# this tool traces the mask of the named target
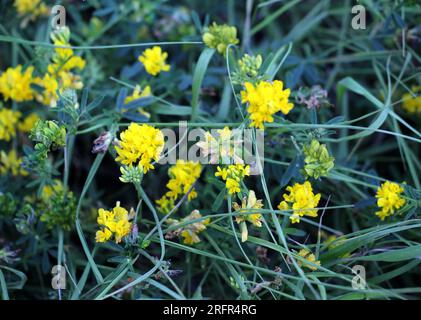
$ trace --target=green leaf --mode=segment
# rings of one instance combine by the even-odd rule
[[[191,121],[196,121],[199,109],[199,97],[202,83],[207,69],[210,61],[215,51],[214,49],[209,48],[205,48],[202,52],[198,60],[194,73],[193,77],[192,94],[192,98],[191,105],[192,109],[191,116]]]

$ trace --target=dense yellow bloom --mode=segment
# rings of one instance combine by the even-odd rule
[[[50,74],[54,74],[58,72],[65,71],[70,71],[74,69],[80,69],[80,70],[84,69],[86,63],[81,57],[74,55],[74,51],[70,48],[55,48],[55,53],[53,56],[53,64],[48,65],[48,71]],[[53,45],[60,46],[71,46],[67,41],[59,40],[55,40]]]
[[[17,67],[13,68],[9,68],[1,74],[0,79],[0,91],[3,95],[5,100],[11,99],[17,102],[31,101],[34,98],[32,88],[31,90],[31,85],[33,82],[32,74],[34,69],[32,66],[28,67],[23,73],[22,70],[22,66],[18,65]]]
[[[123,238],[130,234],[131,229],[132,225],[130,221],[132,217],[126,209],[120,206],[120,202],[117,202],[116,207],[114,207],[112,211],[109,211],[101,208],[98,211],[97,223],[101,226],[101,230],[98,230],[96,234],[96,242],[106,242],[114,236],[114,241],[119,244]]]
[[[42,78],[37,78],[33,81],[38,85],[44,88],[43,93],[36,96],[37,100],[45,105],[56,106],[58,96],[57,91],[62,92],[67,89],[72,89],[79,90],[84,86],[79,75],[74,74],[74,69],[83,70],[86,63],[81,57],[75,55],[73,49],[69,48],[55,48],[51,63],[48,65],[47,72]],[[70,30],[65,27],[51,34],[54,45],[59,46],[70,46],[69,40],[70,36]]]
[[[251,126],[262,129],[264,128],[264,122],[270,122],[268,123],[274,122],[273,115],[280,111],[284,114],[288,114],[293,107],[293,104],[288,102],[290,94],[290,89],[283,90],[283,82],[276,79],[273,83],[266,81],[261,81],[255,86],[251,83],[247,82],[244,84],[245,90],[241,91],[242,103],[249,103],[247,110],[250,115],[251,122]]]
[[[150,86],[144,86],[146,87],[142,90],[140,86],[138,85],[136,85],[132,95],[126,97],[124,103],[127,104],[135,100],[145,97],[151,96],[152,93],[151,88]]]
[[[17,111],[8,109],[6,108],[1,108],[0,111],[0,140],[10,141],[10,139],[16,136],[16,128],[19,120],[21,116],[21,113]]]
[[[145,124],[140,125],[132,122],[127,129],[120,134],[120,140],[115,148],[118,154],[116,161],[128,166],[136,165],[136,164],[142,167],[144,173],[153,168],[152,161],[158,161],[164,146],[164,136],[160,130]]]
[[[418,94],[418,96],[414,97],[409,93],[405,93],[402,98],[403,102],[402,106],[407,112],[412,113],[421,113],[421,86],[414,86],[413,88],[412,86],[412,91]]]
[[[41,120],[40,119],[36,113],[31,113],[21,122],[18,124],[18,128],[21,132],[28,133],[30,132],[35,125],[37,121]]]
[[[298,254],[298,255],[306,260],[311,263],[309,263],[303,262],[297,259],[297,262],[300,267],[304,266],[311,270],[317,270],[317,266],[314,265],[319,265],[320,267],[320,261],[316,260],[315,255],[308,250],[304,249],[301,249]]]
[[[278,206],[278,210],[288,210],[293,209],[294,211],[290,217],[291,223],[296,223],[300,222],[300,217],[305,216],[313,217],[317,217],[317,213],[318,209],[313,209],[316,208],[321,198],[321,194],[314,194],[310,182],[306,181],[304,184],[296,183],[292,186],[288,186],[286,189],[289,193],[283,195],[284,200]]]
[[[176,199],[183,195],[187,193],[196,181],[200,176],[202,168],[201,164],[191,161],[177,160],[176,164],[170,168],[168,172],[170,179],[166,186],[169,190],[162,198],[156,201],[159,206],[159,210],[164,213],[168,213],[172,208]],[[187,197],[189,201],[197,197],[197,191],[193,188]]]
[[[218,165],[217,170],[215,176],[219,177],[226,182],[226,187],[230,195],[237,193],[241,191],[240,184],[241,180],[246,176],[250,176],[250,166],[241,164],[234,164],[230,165],[226,168],[221,169]]]
[[[158,75],[162,71],[166,72],[170,70],[170,65],[166,64],[166,60],[168,56],[168,53],[162,51],[161,47],[155,46],[151,49],[146,49],[138,59],[144,65],[146,72],[154,76]]]
[[[176,198],[187,193],[189,190],[200,176],[202,168],[201,164],[191,161],[177,160],[176,164],[169,169],[168,173],[171,178],[167,185],[168,189],[170,190],[167,194],[169,197]],[[189,200],[196,198],[197,194],[194,188],[193,188],[189,195]]]
[[[44,3],[40,0],[15,0],[14,5],[17,11],[21,16],[29,14],[31,17],[33,19],[39,16],[44,16],[48,14],[49,10],[46,4]]]
[[[241,206],[235,202],[233,203],[233,207],[235,211],[243,212],[244,214],[236,216],[236,221],[240,226],[242,241],[243,242],[247,241],[248,236],[248,232],[246,222],[247,221],[251,223],[257,227],[262,227],[261,218],[262,218],[261,213],[257,212],[251,214],[249,213],[250,209],[259,209],[263,207],[262,200],[257,200],[254,190],[250,190],[248,197],[244,197],[242,201]]]
[[[192,245],[201,241],[198,234],[206,229],[206,226],[210,223],[210,219],[206,219],[199,221],[190,223],[179,228],[175,230],[174,234],[179,235],[183,238],[183,243],[188,245]],[[188,222],[193,220],[200,219],[202,216],[198,210],[194,210],[186,217],[179,221],[175,219],[168,219],[167,222],[171,225],[176,225]]]
[[[401,193],[405,191],[399,184],[389,181],[385,181],[378,189],[376,195],[377,201],[377,205],[381,209],[375,213],[382,221],[386,217],[394,214],[396,210],[404,206],[407,201],[401,197]]]
[[[28,175],[28,172],[23,169],[21,165],[23,161],[22,162],[22,158],[19,158],[15,150],[11,150],[8,154],[4,151],[0,151],[0,174],[7,174],[9,173],[13,176],[20,176],[18,175],[24,176]]]

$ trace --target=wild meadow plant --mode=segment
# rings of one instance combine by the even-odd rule
[[[421,6],[415,1],[359,1],[358,24],[355,20],[354,1],[311,0],[273,1],[126,1],[61,1],[66,24],[56,25],[52,1],[0,0],[0,298],[4,299],[293,299],[411,299],[420,297],[421,217],[420,149],[421,97]]]

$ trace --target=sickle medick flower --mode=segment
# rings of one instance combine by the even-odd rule
[[[417,93],[417,97],[416,95],[415,97],[409,93],[405,93],[402,97],[403,102],[402,105],[403,109],[412,114],[421,114],[421,86],[415,86],[411,88],[413,92]]]
[[[248,103],[247,112],[249,113],[251,122],[250,126],[262,129],[264,128],[264,123],[270,123],[274,121],[273,115],[279,112],[281,112],[286,115],[290,112],[293,107],[293,104],[289,102],[290,89],[283,89],[283,82],[276,79],[273,83],[266,81],[261,81],[255,85],[249,82],[244,83],[245,90],[241,91],[241,95],[242,103]]]
[[[292,223],[300,223],[300,217],[306,216],[313,217],[317,217],[317,213],[318,209],[313,209],[316,208],[321,198],[321,194],[314,194],[312,188],[311,184],[308,180],[302,184],[296,182],[293,186],[289,186],[285,189],[290,193],[283,195],[284,201],[280,202],[278,206],[278,210],[288,210],[293,209],[293,214],[289,217]]]
[[[166,60],[168,56],[168,53],[162,51],[161,47],[157,46],[152,47],[154,48],[148,48],[139,56],[138,60],[144,65],[146,72],[153,76],[157,76],[162,71],[166,72],[170,70],[170,65],[166,64]]]
[[[300,257],[304,258],[304,259],[309,262],[304,262],[302,261],[297,259],[297,262],[300,267],[305,267],[313,271],[317,270],[317,266],[314,265],[316,265],[320,266],[320,261],[316,260],[315,255],[310,251],[306,249],[301,249],[298,254]]]
[[[14,2],[14,6],[20,16],[29,15],[30,19],[33,20],[39,16],[44,16],[48,15],[49,9],[48,7],[43,1],[39,0],[15,0]]]
[[[393,215],[397,209],[399,209],[405,205],[406,200],[400,196],[404,191],[403,187],[396,183],[388,181],[386,181],[377,189],[376,198],[378,199],[377,204],[380,210],[375,213],[382,221],[387,217]]]
[[[200,242],[201,240],[198,235],[200,233],[205,230],[206,230],[206,226],[210,223],[210,219],[206,219],[199,221],[190,223],[181,227],[177,229],[168,236],[172,237],[174,235],[180,235],[183,239],[183,243],[188,245],[192,245]],[[175,219],[168,219],[167,222],[171,225],[176,225],[198,219],[202,218],[202,216],[198,210],[193,210],[189,215],[179,221]]]
[[[263,208],[262,200],[257,200],[254,190],[250,190],[248,197],[243,197],[241,205],[235,202],[233,203],[233,207],[235,211],[246,212],[245,214],[236,216],[236,221],[240,226],[241,236],[242,242],[247,241],[248,237],[248,231],[246,221],[250,222],[252,224],[257,227],[262,227],[261,218],[261,213],[258,212],[250,214],[246,214],[249,209],[259,209]]]
[[[150,169],[154,169],[152,162],[159,160],[162,151],[164,147],[164,137],[162,132],[158,129],[146,124],[140,125],[136,123],[131,123],[128,128],[120,134],[120,139],[115,147],[118,156],[115,160],[124,165],[129,166],[137,165],[142,167],[144,173],[147,173]]]
[[[16,136],[16,127],[18,126],[18,122],[22,114],[18,111],[13,110],[5,108],[2,108],[0,104],[0,140],[10,141],[11,139],[12,138]]]
[[[98,210],[98,215],[97,222],[102,228],[96,232],[96,242],[100,243],[105,242],[109,240],[114,236],[114,241],[119,244],[123,238],[129,235],[132,229],[132,224],[130,221],[133,217],[133,210],[129,215],[129,212],[124,208],[120,206],[120,202],[117,202],[115,207],[110,211],[103,209],[102,208]]]
[[[9,173],[13,176],[27,176],[28,172],[27,171],[23,169],[21,165],[23,161],[22,158],[19,158],[15,150],[11,150],[8,154],[4,151],[0,151],[0,174],[5,174]]]
[[[186,161],[179,159],[181,160],[177,160],[176,164],[169,169],[168,172],[170,179],[166,186],[169,190],[162,198],[156,201],[159,207],[160,211],[166,214],[174,207],[175,200],[187,193],[200,176],[202,168],[201,163],[196,163],[192,161]],[[197,197],[197,191],[193,188],[188,195],[188,202]]]
[[[148,85],[143,88],[143,89],[138,85],[136,85],[133,91],[132,95],[126,97],[124,103],[127,104],[135,100],[142,98],[147,97],[152,95],[151,87]]]
[[[226,189],[227,189],[230,195],[237,193],[241,191],[240,183],[244,177],[250,175],[250,166],[241,164],[234,164],[230,165],[226,168],[221,169],[221,167],[217,166],[217,171],[215,174],[216,177],[221,177],[221,179],[225,181],[226,185]]]
[[[22,70],[22,66],[18,65],[17,67],[13,68],[9,68],[1,74],[0,79],[0,92],[4,97],[7,102],[10,99],[19,102],[29,101],[33,100],[34,96],[34,92],[31,87],[34,82],[32,75],[34,68],[33,66],[28,67],[23,73]]]

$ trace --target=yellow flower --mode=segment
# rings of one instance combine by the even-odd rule
[[[411,88],[413,92],[419,94],[415,97],[414,97],[409,93],[405,93],[402,98],[403,102],[402,106],[407,112],[412,113],[421,113],[421,86],[415,86]]]
[[[164,136],[160,130],[145,124],[140,125],[132,122],[127,129],[120,134],[120,140],[115,148],[118,154],[116,161],[128,166],[136,165],[136,164],[142,167],[144,173],[147,173],[149,169],[155,169],[151,162],[153,161],[158,161],[164,146]]]
[[[80,90],[83,86],[80,76],[73,73],[74,69],[83,70],[86,63],[81,57],[74,55],[73,49],[69,48],[55,48],[51,63],[48,65],[47,72],[43,77],[34,79],[34,83],[44,88],[42,94],[37,94],[36,99],[44,105],[55,107],[57,102],[58,97],[57,90],[61,93],[68,89]],[[70,36],[70,31],[66,26],[50,34],[55,46],[70,46],[69,40]]]
[[[206,230],[206,226],[210,223],[210,219],[206,219],[196,222],[190,223],[181,227],[175,231],[175,234],[180,234],[183,239],[183,243],[188,245],[192,245],[201,241],[198,235],[202,231]],[[200,219],[202,216],[198,210],[193,210],[188,216],[184,218],[180,221],[173,219],[166,220],[171,224],[176,224],[185,223],[193,220]]]
[[[224,181],[227,180],[228,172],[227,168],[225,168],[221,169],[218,165],[217,170],[217,172],[215,174],[216,177],[220,176]]]
[[[120,202],[118,202],[111,212],[102,208],[98,210],[97,223],[101,226],[101,230],[98,230],[96,234],[96,242],[106,242],[114,236],[114,241],[119,244],[123,238],[129,235],[131,230],[132,224],[129,220],[132,218],[128,211],[124,208],[120,206]]]
[[[258,227],[262,227],[261,218],[261,213],[255,212],[257,213],[247,214],[250,209],[259,209],[263,207],[262,200],[257,200],[254,190],[250,190],[248,197],[244,197],[242,201],[241,206],[235,202],[233,203],[233,207],[235,211],[244,212],[245,214],[240,215],[236,216],[236,221],[240,226],[242,241],[243,242],[247,241],[248,236],[248,232],[246,222],[247,221],[253,224],[254,226]]]
[[[226,187],[230,195],[237,193],[241,191],[239,182],[237,180],[230,178],[229,177],[226,181]]]
[[[301,249],[298,254],[298,255],[306,260],[311,263],[307,263],[297,259],[297,262],[300,267],[304,266],[311,270],[317,270],[317,266],[314,265],[316,265],[320,266],[320,261],[316,260],[315,255],[308,250],[306,249]]]
[[[192,161],[177,160],[176,164],[170,168],[168,172],[170,179],[166,186],[169,190],[161,199],[156,201],[159,206],[159,210],[164,213],[168,213],[173,207],[169,208],[171,203],[173,205],[175,200],[179,197],[187,193],[200,176],[202,167],[200,163],[196,163]],[[193,188],[187,197],[189,201],[197,197],[196,190]]]
[[[228,168],[221,169],[218,165],[215,175],[221,177],[226,183],[226,188],[230,195],[237,193],[241,191],[240,186],[240,181],[246,176],[250,176],[250,166],[241,164],[234,164],[227,167]]]
[[[32,113],[26,117],[22,122],[18,124],[18,128],[21,132],[28,133],[30,132],[35,125],[37,121],[41,120],[40,119],[36,113]]]
[[[97,243],[102,243],[107,241],[112,237],[112,233],[109,229],[105,228],[104,230],[98,230],[96,233],[96,239],[95,239]]]
[[[284,200],[278,206],[278,210],[288,210],[293,209],[293,213],[290,217],[291,223],[296,223],[300,222],[300,217],[305,216],[313,217],[317,217],[317,213],[318,209],[313,209],[316,208],[321,198],[321,194],[314,194],[310,183],[311,182],[307,181],[302,184],[296,183],[292,186],[293,187],[289,186],[285,189],[290,192],[283,195]]]
[[[18,124],[18,122],[22,114],[18,111],[12,110],[5,108],[1,108],[0,111],[0,140],[10,141],[11,139],[12,138],[16,136],[16,128]]]
[[[375,213],[382,221],[385,217],[390,216],[394,214],[396,210],[404,206],[407,201],[401,197],[401,193],[405,190],[398,184],[390,181],[386,181],[377,189],[376,198],[378,199],[377,204],[380,210]]]
[[[48,14],[49,10],[45,3],[44,3],[40,0],[15,0],[14,5],[19,15],[23,16],[29,14],[32,20],[39,16],[45,16]]]
[[[154,76],[158,75],[162,71],[166,72],[170,70],[170,65],[166,64],[166,61],[168,54],[167,52],[162,52],[162,50],[159,46],[155,46],[151,49],[146,49],[138,59],[144,65],[146,72]]]
[[[142,90],[140,86],[138,85],[136,85],[132,95],[126,97],[125,101],[123,102],[126,104],[130,103],[132,101],[145,97],[151,96],[152,92],[151,91],[151,87],[149,86],[147,86]]]
[[[0,77],[0,91],[3,95],[5,100],[11,99],[17,102],[21,102],[33,100],[33,92],[31,88],[31,85],[33,82],[32,74],[34,69],[32,66],[28,67],[23,73],[22,71],[22,67],[23,66],[19,65],[15,68],[8,68]]]
[[[293,104],[288,102],[290,94],[290,89],[283,90],[283,82],[276,79],[273,83],[266,81],[261,81],[255,86],[251,83],[247,82],[244,84],[245,90],[241,91],[242,103],[249,103],[247,110],[250,115],[251,122],[251,126],[262,129],[264,128],[264,123],[266,122],[270,123],[274,121],[273,115],[280,111],[284,114],[288,114],[293,107]]]
[[[21,165],[23,161],[22,162],[22,158],[19,158],[15,150],[11,150],[8,154],[4,151],[0,151],[0,174],[5,174],[9,173],[13,176],[24,176],[28,175],[28,172],[23,169]]]

